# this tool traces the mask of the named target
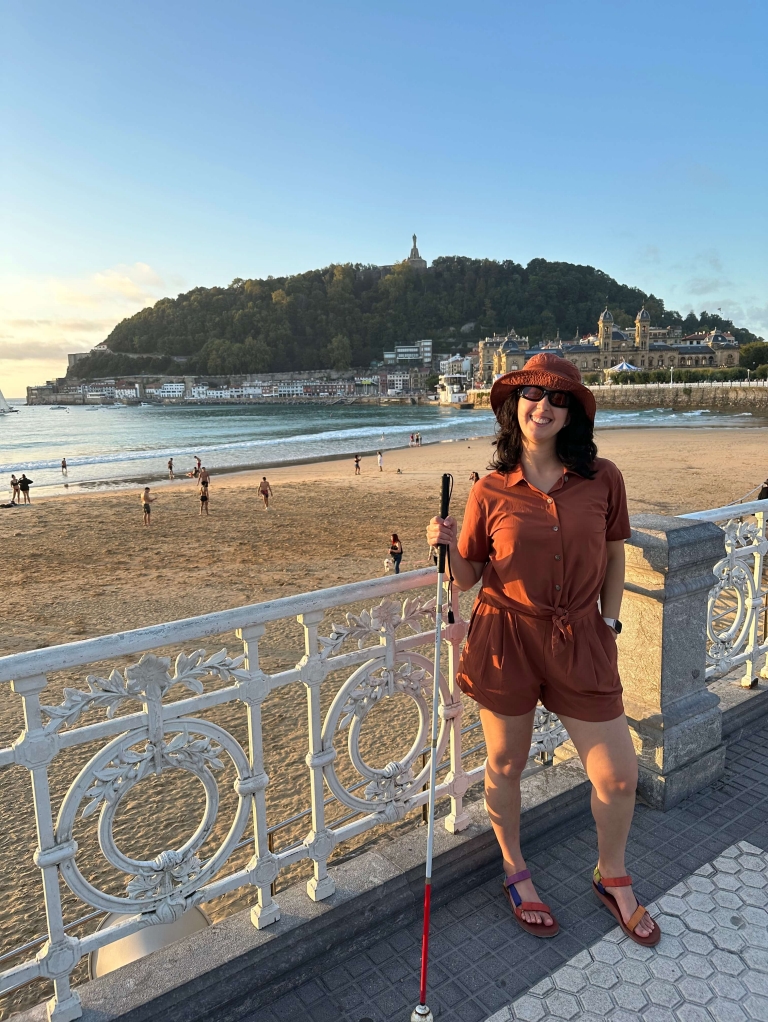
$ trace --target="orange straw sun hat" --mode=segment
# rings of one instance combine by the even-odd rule
[[[494,383],[491,390],[490,399],[493,411],[497,415],[507,398],[518,388],[531,385],[551,390],[569,391],[581,404],[590,420],[594,422],[596,410],[596,403],[593,394],[581,381],[581,375],[577,367],[566,359],[556,354],[545,352],[531,357],[523,369],[507,373],[499,377]]]

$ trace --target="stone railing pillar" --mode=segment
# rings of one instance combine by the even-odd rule
[[[722,742],[722,718],[718,698],[706,688],[707,595],[714,581],[712,567],[723,555],[723,531],[713,524],[651,514],[632,516],[632,536],[626,545],[626,580],[621,614],[624,629],[617,642],[625,706],[639,761],[639,793],[646,802],[664,811],[715,780],[724,770],[725,748]]]

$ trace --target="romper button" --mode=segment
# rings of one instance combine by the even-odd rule
[[[555,556],[555,560],[558,561],[561,559],[561,556],[556,554]]]
[[[551,497],[547,498],[547,504],[551,504],[553,503],[553,499]]]
[[[556,591],[560,591],[561,587],[558,583],[555,587]]]
[[[558,526],[553,526],[553,531],[558,531]]]

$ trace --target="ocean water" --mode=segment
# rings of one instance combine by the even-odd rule
[[[432,406],[321,405],[193,406],[72,406],[65,410],[16,404],[20,413],[0,416],[0,481],[23,471],[34,481],[33,497],[93,488],[111,488],[167,478],[167,458],[173,457],[177,476],[191,470],[196,454],[211,472],[264,467],[406,447],[411,433],[421,432],[424,445],[492,434],[495,422],[490,410],[454,410]],[[767,427],[768,422],[749,413],[728,414],[705,411],[675,412],[668,409],[598,412],[597,426]],[[64,480],[60,468],[61,457],[67,458],[68,474]]]

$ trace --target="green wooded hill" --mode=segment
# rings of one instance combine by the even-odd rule
[[[606,302],[618,326],[629,326],[644,303],[654,325],[681,325],[685,332],[716,327],[733,332],[742,343],[756,339],[749,331],[737,329],[731,322],[705,312],[682,319],[679,313],[665,308],[663,300],[618,282],[591,266],[535,259],[527,265],[455,256],[438,258],[426,272],[416,272],[404,261],[382,277],[375,267],[348,264],[331,266],[288,277],[247,280],[235,279],[228,287],[196,288],[174,299],[166,298],[118,324],[106,339],[110,352],[94,354],[77,363],[75,376],[84,377],[182,370],[170,356],[191,356],[182,368],[185,373],[225,375],[241,373],[366,366],[396,345],[431,337],[438,352],[474,345],[479,337],[513,328],[532,342],[560,337],[567,339],[594,330]]]

